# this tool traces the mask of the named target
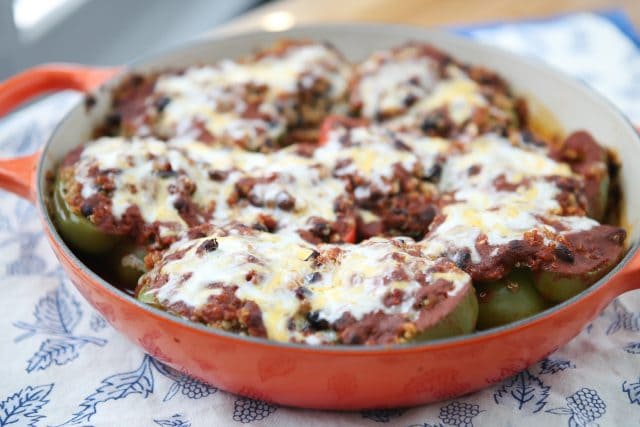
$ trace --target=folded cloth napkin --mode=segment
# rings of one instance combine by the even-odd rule
[[[456,426],[543,425],[637,425],[640,421],[640,295],[632,292],[618,299],[576,338],[546,359],[512,377],[483,391],[452,400],[404,410],[375,410],[347,413],[314,411],[283,408],[261,401],[235,396],[199,382],[163,366],[119,335],[80,297],[63,273],[45,240],[33,206],[9,194],[0,192],[0,349],[0,426],[90,425],[95,426],[137,425],[184,427],[231,425],[237,424],[301,426],[332,425]],[[536,56],[593,86],[640,124],[640,52],[623,14],[578,14],[527,23],[500,24],[456,31],[464,35],[528,55]],[[0,122],[0,156],[32,151],[44,141],[66,110],[77,100],[78,94],[62,93],[36,104]]]

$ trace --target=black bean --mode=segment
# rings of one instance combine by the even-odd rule
[[[229,174],[227,171],[219,170],[213,170],[208,172],[208,175],[211,180],[218,181],[225,181]]]
[[[106,122],[107,126],[112,127],[116,127],[120,126],[121,122],[122,119],[120,114],[118,113],[111,113],[106,116]]]
[[[306,274],[304,278],[305,282],[310,284],[318,281],[321,280],[322,276],[321,273],[317,272]]]
[[[318,251],[314,250],[312,250],[311,254],[310,254],[306,257],[304,261],[307,261],[312,260],[316,258],[320,255]]]
[[[280,125],[281,122],[280,119],[279,119],[275,117],[271,117],[267,119],[267,123],[269,126],[269,127],[273,128]]]
[[[96,104],[97,102],[96,98],[92,95],[87,95],[84,100],[84,104],[86,111],[90,111]]]
[[[155,100],[154,105],[157,111],[161,113],[168,105],[171,101],[171,98],[164,96],[162,96]]]
[[[83,216],[88,217],[93,214],[93,206],[87,203],[83,203],[85,204],[82,204],[81,209],[80,209]]]
[[[399,150],[406,151],[411,151],[411,147],[409,146],[401,140],[399,139],[395,139],[393,142],[395,148]]]
[[[172,170],[161,170],[156,172],[159,177],[165,179],[171,177],[175,177],[177,174],[178,173]]]
[[[453,260],[457,267],[464,270],[469,264],[471,261],[471,255],[469,249],[465,249],[458,252],[453,256]]]
[[[296,298],[300,300],[302,300],[312,295],[312,292],[307,288],[303,286],[301,286],[296,289],[295,294]]]
[[[423,121],[421,125],[421,130],[425,133],[436,131],[440,128],[441,124],[441,120],[436,116],[431,115],[426,117]]]
[[[252,225],[252,229],[259,231],[265,232],[269,232],[269,229],[264,224],[257,222]]]
[[[316,219],[316,220],[312,222],[311,227],[311,231],[317,236],[328,236],[331,232],[331,228],[329,223],[321,219],[317,218]]]
[[[285,191],[282,191],[276,195],[276,203],[278,208],[285,211],[289,211],[293,209],[295,205],[295,198]]]
[[[561,260],[569,263],[573,263],[575,259],[573,252],[565,245],[561,243],[558,243],[555,248],[554,251],[555,255]]]
[[[403,100],[403,104],[405,107],[409,107],[414,104],[417,100],[418,99],[415,94],[410,93],[405,96]]]
[[[263,207],[265,204],[263,199],[257,194],[253,192],[249,192],[247,196],[247,198],[251,204],[257,207]]]
[[[186,200],[182,198],[178,198],[173,204],[174,208],[179,212],[184,212],[187,208],[188,206]]]
[[[469,176],[473,176],[478,174],[480,173],[482,169],[481,165],[476,165],[478,164],[474,165],[473,165],[468,168],[467,172]]]
[[[521,133],[521,138],[524,143],[529,145],[540,146],[544,146],[545,144],[544,142],[537,140],[533,134],[529,131],[524,129]]]
[[[204,251],[208,252],[212,252],[218,249],[219,244],[216,238],[212,238],[203,242],[200,246]]]
[[[314,311],[307,314],[306,318],[308,323],[311,330],[320,330],[329,328],[329,324],[325,319],[320,319],[319,311]]]
[[[287,322],[287,328],[289,331],[293,331],[296,330],[296,322],[294,318],[292,317],[293,318],[289,318]]]
[[[438,182],[439,181],[442,174],[442,165],[438,163],[435,163],[427,170],[424,179],[428,181],[434,182]]]

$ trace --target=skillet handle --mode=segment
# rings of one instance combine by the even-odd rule
[[[616,297],[626,292],[638,289],[640,289],[640,251],[638,251],[628,262],[622,270],[610,280],[615,283],[612,287],[615,291],[615,295]]]
[[[95,68],[77,65],[65,64],[53,64],[38,66],[24,71],[0,83],[0,117],[2,117],[29,100],[50,92],[69,89],[84,92],[88,92],[96,88],[119,72],[120,68]],[[30,155],[9,159],[0,159],[0,188],[11,192],[30,201],[35,202],[36,188],[34,176],[40,153],[36,152]]]

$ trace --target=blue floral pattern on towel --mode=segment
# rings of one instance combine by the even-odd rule
[[[36,335],[47,337],[41,343],[38,350],[27,360],[26,371],[30,373],[36,370],[43,370],[49,368],[52,364],[64,365],[79,357],[81,348],[88,344],[92,344],[101,347],[108,343],[105,339],[93,336],[75,334],[74,330],[82,318],[83,312],[77,299],[68,290],[62,281],[57,289],[49,292],[39,300],[34,309],[34,321],[30,323],[19,321],[14,323],[14,327],[26,331],[14,339],[16,343]]]
[[[4,400],[0,402],[0,427],[12,425],[34,427],[42,419],[46,417],[40,412],[49,401],[47,398],[53,388],[53,384],[36,386],[27,386],[8,396]]]
[[[601,398],[596,390],[588,388],[582,388],[566,398],[566,407],[561,407],[550,409],[547,412],[552,414],[569,416],[568,423],[568,427],[580,427],[595,426],[594,422],[603,416],[606,412],[607,405]]]

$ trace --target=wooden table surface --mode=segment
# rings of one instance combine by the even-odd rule
[[[628,14],[636,27],[640,29],[640,0],[453,0],[280,0],[249,12],[224,26],[221,31],[239,31],[258,28],[270,30],[286,29],[297,23],[352,21],[400,23],[418,25],[441,26],[536,18],[577,11],[619,8]]]

